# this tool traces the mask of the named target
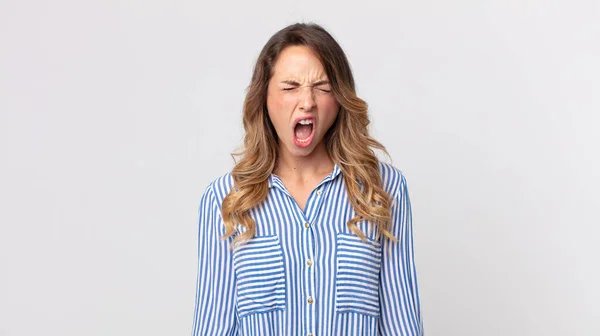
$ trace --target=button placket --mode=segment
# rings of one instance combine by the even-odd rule
[[[304,224],[306,230],[304,232],[306,239],[305,241],[307,245],[305,250],[305,278],[307,282],[305,297],[307,317],[308,319],[305,323],[308,336],[313,336],[316,329],[316,321],[315,317],[316,307],[316,302],[319,298],[315,297],[316,279],[315,256],[316,250],[315,241],[315,232],[318,228],[316,220],[321,212],[321,208],[325,201],[323,195],[328,187],[327,183],[319,186],[315,193],[311,194],[306,205],[316,205],[306,208],[310,209],[308,213],[304,214],[306,222]]]
[[[308,297],[306,301],[308,304],[308,335],[312,335],[315,330],[316,326],[315,314],[316,310],[316,300],[319,298],[315,298],[316,281],[316,277],[314,264],[315,252],[315,235],[316,225],[309,225],[308,236],[308,246],[305,264],[305,269],[308,274]],[[322,203],[321,190],[317,190],[318,197],[315,195],[312,196],[312,202],[318,202],[319,208]],[[313,224],[317,216],[318,211],[312,214],[310,219]]]
[[[309,332],[314,330],[315,318],[315,309],[316,311],[315,302],[316,298],[314,297],[315,293],[314,292],[316,285],[316,281],[314,267],[312,267],[315,252],[314,249],[314,230],[309,230],[308,235],[308,253],[307,258],[305,263],[306,267],[305,269],[307,273],[308,281],[307,304],[308,302],[309,319],[308,328]]]
[[[311,336],[315,329],[315,314],[316,308],[315,301],[316,303],[315,293],[316,281],[314,267],[312,267],[315,253],[315,227],[314,223],[316,216],[317,218],[318,211],[311,211],[305,215],[307,215],[307,221],[305,224],[306,243],[307,243],[305,251],[305,278],[307,282],[306,293],[305,292],[306,298],[307,319],[306,323],[307,331]],[[322,203],[322,199],[320,196],[320,190],[318,190],[316,194],[310,194],[307,204],[317,204],[318,209]]]

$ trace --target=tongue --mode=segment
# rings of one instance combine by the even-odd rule
[[[306,125],[298,124],[295,129],[295,134],[297,139],[302,140],[306,140],[310,136],[312,129],[312,125]]]

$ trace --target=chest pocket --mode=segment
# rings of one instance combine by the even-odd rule
[[[338,233],[337,240],[337,247],[336,256],[337,260],[336,281],[336,312],[353,312],[378,317],[380,313],[379,302],[379,280],[381,265],[381,245],[379,242],[369,239],[367,243],[363,242],[358,236],[350,234]]]
[[[233,251],[233,260],[236,276],[238,316],[241,318],[247,315],[266,312],[285,308],[286,293],[285,286],[285,272],[282,249],[277,235],[254,237]]]

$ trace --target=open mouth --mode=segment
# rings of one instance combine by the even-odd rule
[[[314,132],[314,128],[315,118],[304,118],[306,119],[301,119],[297,121],[294,130],[294,141],[298,146],[303,147],[307,147],[311,143]]]

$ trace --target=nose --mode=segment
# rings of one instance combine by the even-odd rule
[[[307,87],[302,90],[299,99],[299,103],[300,109],[304,110],[305,111],[309,111],[313,109],[316,105],[316,103],[314,97],[314,93],[311,87]]]

